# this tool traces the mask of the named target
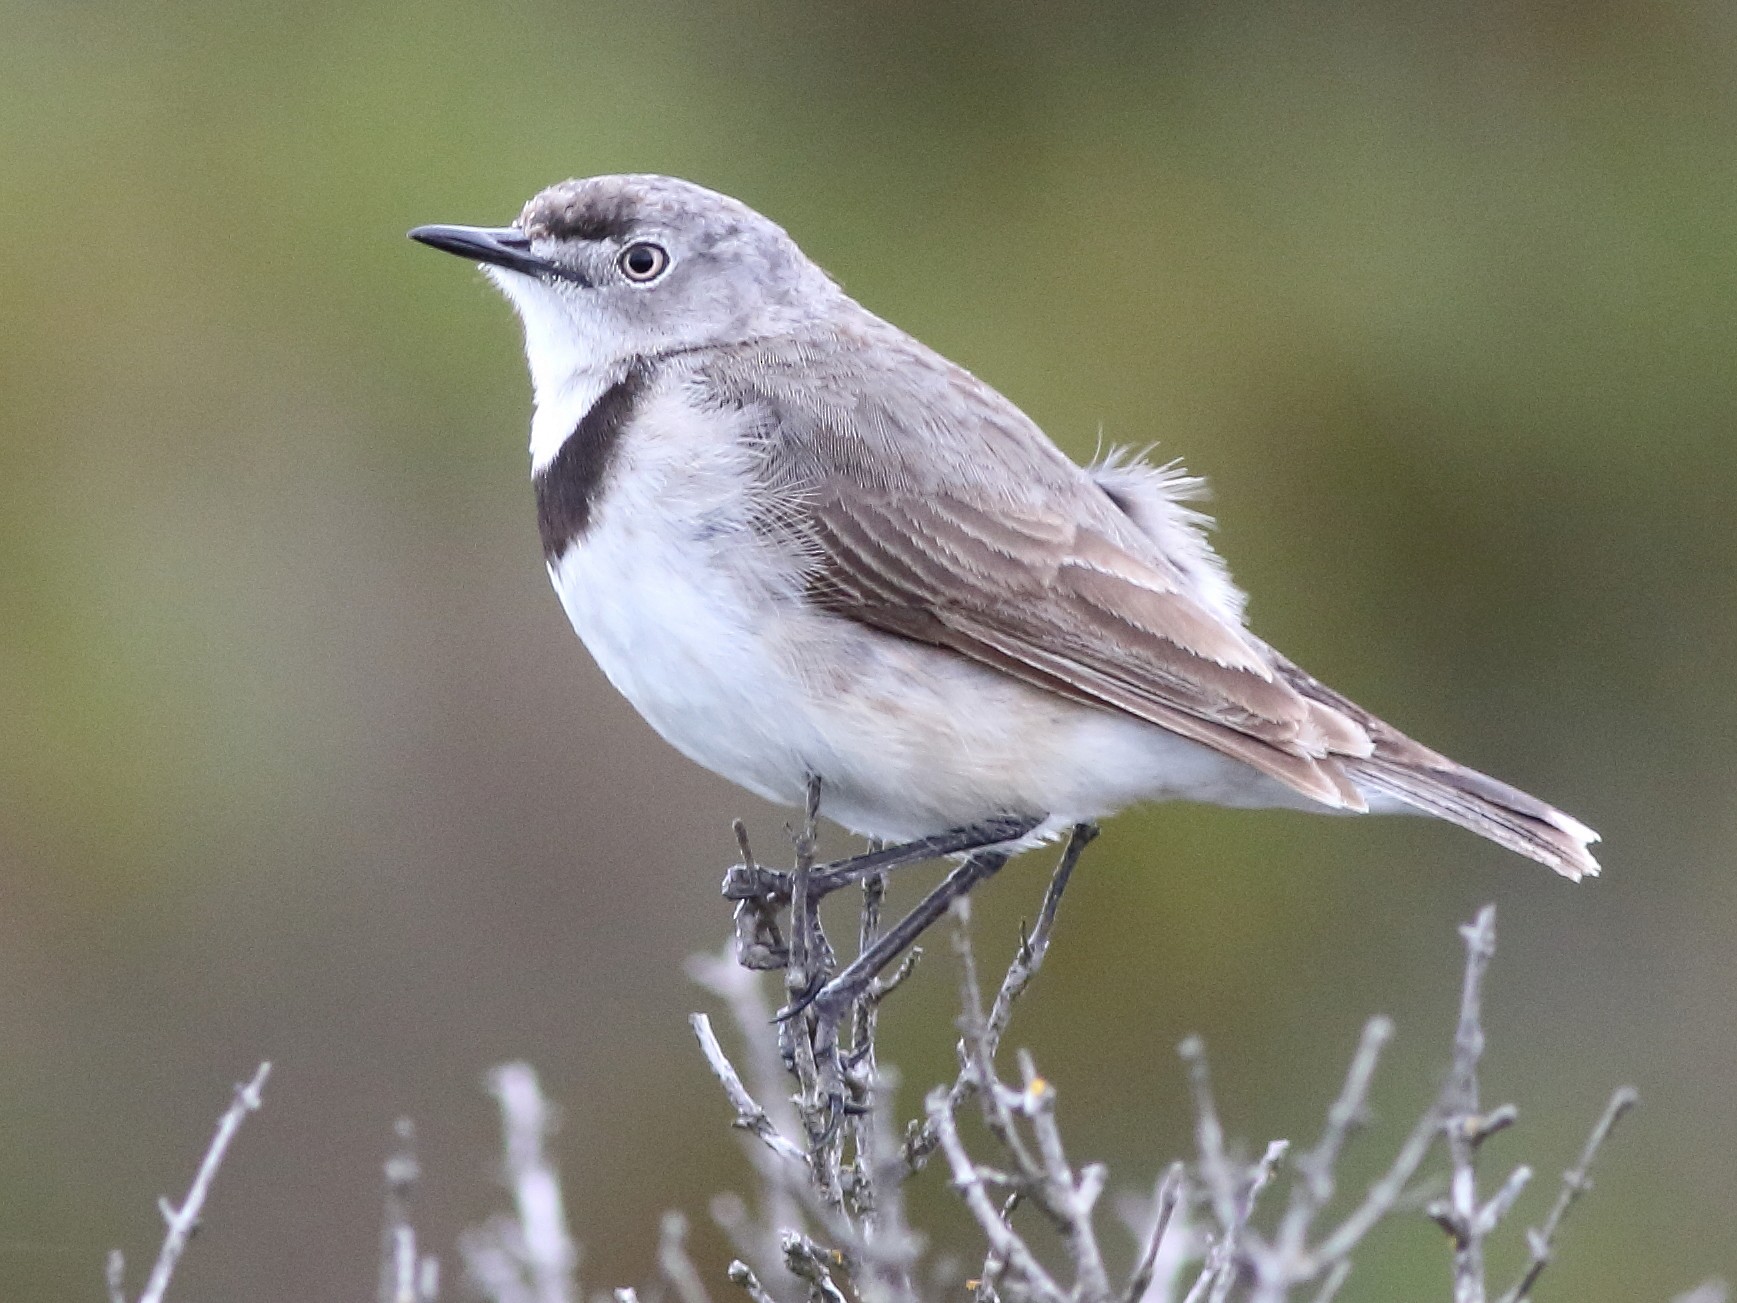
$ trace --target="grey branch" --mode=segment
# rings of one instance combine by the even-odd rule
[[[748,1149],[765,1191],[758,1221],[738,1197],[715,1199],[714,1216],[742,1253],[728,1277],[755,1303],[917,1303],[914,1275],[923,1240],[905,1224],[901,1185],[933,1152],[942,1154],[953,1186],[987,1242],[981,1273],[966,1284],[976,1303],[1149,1303],[1169,1297],[1185,1264],[1200,1263],[1184,1303],[1287,1303],[1303,1288],[1316,1303],[1332,1303],[1351,1274],[1353,1254],[1383,1220],[1421,1203],[1414,1185],[1438,1138],[1446,1141],[1450,1173],[1447,1195],[1427,1210],[1452,1235],[1456,1303],[1484,1303],[1483,1245],[1507,1218],[1532,1172],[1519,1165],[1487,1199],[1478,1192],[1476,1162],[1482,1145],[1518,1119],[1511,1105],[1484,1112],[1479,1090],[1484,979],[1495,950],[1494,911],[1486,910],[1464,929],[1466,960],[1449,1073],[1382,1173],[1336,1221],[1327,1220],[1339,1193],[1338,1166],[1367,1117],[1372,1084],[1394,1027],[1381,1016],[1366,1023],[1313,1147],[1291,1154],[1289,1141],[1274,1140],[1254,1162],[1239,1157],[1218,1112],[1203,1045],[1192,1036],[1181,1045],[1196,1116],[1196,1163],[1169,1167],[1142,1219],[1135,1261],[1124,1284],[1113,1285],[1094,1228],[1094,1212],[1109,1179],[1101,1164],[1073,1167],[1056,1113],[1057,1091],[1022,1050],[1014,1083],[1001,1079],[995,1061],[1016,1002],[1040,969],[1052,940],[1059,903],[1093,828],[1080,827],[1060,857],[1031,932],[1020,943],[987,1008],[971,937],[969,899],[952,904],[960,1008],[957,1076],[929,1093],[902,1147],[892,1141],[890,1073],[876,1059],[877,1015],[910,964],[859,997],[829,1080],[810,1025],[799,1013],[771,1035],[757,974],[746,971],[764,955],[737,942],[735,958],[696,960],[692,971],[733,1010],[750,1079],[744,1082],[705,1016],[693,1016],[695,1035],[735,1114],[733,1124],[758,1138]],[[1587,1183],[1586,1170],[1629,1099],[1619,1091],[1542,1226],[1529,1235],[1533,1258],[1520,1282],[1500,1303],[1525,1303],[1564,1217]],[[809,975],[831,971],[835,957],[816,921],[790,933],[790,963]],[[796,869],[780,876],[796,906],[831,867],[813,865],[812,810],[796,840]],[[864,862],[858,947],[867,950],[879,936],[883,889],[872,847]],[[973,1156],[961,1136],[958,1109],[973,1098],[999,1155],[990,1163]],[[1040,1252],[1017,1221],[1036,1213],[1061,1237]],[[697,1278],[665,1267],[680,1303],[698,1303]],[[767,895],[758,934],[779,939],[776,895]],[[1283,1213],[1269,1222],[1260,1201],[1288,1181]]]
[[[1140,1303],[1153,1280],[1158,1258],[1177,1206],[1184,1192],[1184,1167],[1179,1161],[1169,1167],[1160,1181],[1154,1198],[1155,1208],[1153,1224],[1145,1239],[1142,1251],[1122,1297],[1123,1303]]]
[[[824,1248],[799,1231],[789,1231],[781,1238],[786,1266],[790,1272],[808,1285],[811,1303],[849,1303],[832,1277],[832,1268],[845,1266],[845,1258],[841,1252]]]
[[[738,1259],[732,1261],[728,1267],[727,1274],[729,1280],[740,1287],[748,1296],[751,1303],[778,1303],[765,1289],[752,1269],[745,1263]]]
[[[680,1212],[665,1212],[661,1225],[658,1259],[660,1271],[671,1287],[679,1303],[711,1303],[710,1297],[686,1249],[687,1220]]]
[[[503,1139],[503,1179],[513,1198],[516,1217],[499,1216],[460,1237],[460,1251],[474,1286],[493,1303],[579,1303],[578,1250],[568,1231],[559,1179],[547,1157],[546,1141],[553,1128],[553,1110],[543,1095],[534,1070],[524,1063],[508,1063],[493,1069],[488,1083],[499,1104]]]
[[[705,1058],[722,1085],[736,1116],[732,1125],[754,1135],[779,1157],[801,1164],[807,1164],[807,1157],[802,1148],[779,1132],[766,1111],[756,1102],[722,1048],[707,1016],[702,1013],[690,1014],[690,1023]]]
[[[988,1193],[983,1176],[971,1159],[959,1136],[949,1090],[938,1088],[928,1096],[927,1111],[941,1150],[948,1162],[954,1187],[959,1191],[999,1259],[1018,1273],[1028,1292],[1042,1303],[1067,1303],[1068,1295],[1040,1263],[1021,1237],[1015,1233],[997,1209]]]
[[[1638,1094],[1631,1086],[1617,1088],[1588,1137],[1577,1164],[1565,1172],[1558,1195],[1542,1226],[1528,1231],[1529,1262],[1517,1281],[1501,1298],[1500,1303],[1520,1303],[1530,1297],[1531,1291],[1551,1259],[1555,1237],[1566,1215],[1582,1195],[1591,1188],[1590,1168],[1600,1149],[1622,1117],[1638,1103]]]
[[[1452,1068],[1441,1098],[1441,1115],[1450,1163],[1449,1193],[1430,1207],[1430,1216],[1447,1231],[1453,1243],[1454,1303],[1486,1303],[1484,1242],[1507,1212],[1531,1173],[1527,1168],[1516,1169],[1489,1203],[1479,1203],[1476,1166],[1483,1142],[1515,1121],[1518,1113],[1509,1105],[1487,1114],[1481,1112],[1478,1072],[1485,1042],[1482,1021],[1482,983],[1496,949],[1495,906],[1484,906],[1473,923],[1460,928],[1467,955]]]
[[[1096,825],[1085,823],[1074,825],[1048,886],[1030,935],[1022,938],[1020,946],[1001,983],[987,1017],[983,1019],[982,1040],[992,1058],[1011,1019],[1014,1004],[1037,975],[1048,952],[1061,899],[1084,850],[1100,833]],[[936,1137],[926,1121],[916,1129],[906,1143],[906,1160],[913,1170],[920,1169],[935,1148]],[[976,1087],[966,1043],[963,1039],[957,1048],[962,1068],[951,1089],[952,1102],[957,1109]]]
[[[222,1117],[186,1195],[178,1207],[163,1197],[158,1205],[166,1226],[166,1234],[157,1258],[138,1303],[161,1303],[188,1241],[198,1224],[213,1181],[246,1115],[261,1108],[263,1087],[271,1071],[270,1062],[261,1063],[250,1081],[235,1087],[231,1104]],[[119,1249],[110,1253],[105,1271],[110,1303],[125,1303],[125,1261]]]
[[[385,1186],[385,1212],[383,1221],[377,1298],[380,1303],[436,1303],[439,1289],[439,1262],[433,1255],[419,1256],[410,1202],[421,1171],[416,1154],[414,1125],[407,1117],[394,1124],[395,1148],[384,1164]]]

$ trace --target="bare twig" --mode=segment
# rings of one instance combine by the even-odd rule
[[[1638,1103],[1638,1093],[1631,1087],[1624,1086],[1615,1091],[1585,1143],[1578,1163],[1566,1171],[1557,1197],[1541,1227],[1528,1230],[1529,1262],[1517,1282],[1501,1297],[1501,1303],[1520,1303],[1530,1297],[1531,1291],[1551,1259],[1555,1237],[1564,1218],[1582,1194],[1591,1188],[1590,1168],[1600,1149],[1622,1117]]]
[[[1084,850],[1099,835],[1097,825],[1086,823],[1075,825],[1049,882],[1036,923],[1028,937],[1024,937],[1001,983],[988,1015],[983,1018],[982,1041],[992,1059],[1009,1022],[1015,1003],[1035,977],[1046,957],[1063,893]],[[922,1120],[905,1141],[905,1160],[912,1170],[920,1170],[938,1141],[927,1119]],[[953,1105],[957,1109],[977,1087],[966,1040],[959,1041],[960,1071],[950,1090]]]
[[[779,1132],[766,1111],[755,1101],[721,1047],[706,1015],[701,1013],[690,1014],[690,1023],[707,1061],[718,1078],[736,1115],[732,1125],[754,1135],[779,1157],[806,1164],[807,1156],[802,1148]]]
[[[1024,937],[993,1001],[986,1023],[986,1032],[992,1047],[998,1044],[1010,1020],[1014,1003],[1021,996],[1041,967],[1049,947],[1062,896],[1084,851],[1099,834],[1097,824],[1083,823],[1074,826],[1051,878],[1030,935]]]
[[[865,1115],[858,1119],[855,1199],[861,1222],[859,1293],[872,1292],[878,1303],[916,1303],[917,1293],[911,1276],[921,1254],[921,1239],[908,1223],[903,1185],[907,1172],[893,1126],[893,1092],[895,1084],[891,1071],[882,1070],[871,1083]]]
[[[401,1118],[394,1126],[396,1146],[384,1165],[385,1183],[385,1214],[383,1219],[378,1294],[379,1303],[435,1303],[439,1285],[438,1258],[418,1255],[416,1236],[410,1213],[411,1197],[421,1172],[416,1155],[414,1126],[409,1118]]]
[[[1310,1252],[1307,1243],[1314,1221],[1334,1197],[1336,1168],[1348,1138],[1365,1119],[1369,1091],[1381,1052],[1392,1035],[1392,1024],[1384,1017],[1375,1017],[1366,1024],[1338,1096],[1329,1109],[1321,1138],[1313,1149],[1295,1159],[1296,1178],[1292,1183],[1290,1203],[1270,1249],[1254,1256],[1256,1282],[1253,1303],[1279,1303],[1297,1285],[1311,1281],[1325,1271],[1335,1272],[1344,1259],[1357,1240],[1347,1241],[1334,1256]],[[1425,1131],[1425,1145],[1433,1131],[1433,1127]]]
[[[938,1088],[927,1097],[927,1112],[938,1139],[939,1146],[948,1162],[954,1187],[960,1191],[969,1209],[1000,1259],[1018,1273],[1028,1291],[1043,1303],[1067,1303],[1068,1296],[1004,1219],[990,1198],[982,1176],[970,1158],[959,1136],[949,1090]]]
[[[1123,1303],[1139,1303],[1152,1283],[1159,1253],[1177,1206],[1184,1192],[1184,1166],[1178,1161],[1168,1168],[1158,1184],[1155,1196],[1155,1214],[1154,1221],[1122,1297]]]
[[[800,1133],[800,1123],[788,1094],[785,1063],[779,1058],[778,1035],[769,1033],[772,1014],[761,976],[732,960],[728,946],[721,954],[695,956],[688,963],[689,974],[728,1006],[735,1026],[750,1096],[764,1110],[777,1134],[788,1136]],[[758,1176],[759,1215],[751,1215],[740,1199],[722,1198],[713,1202],[713,1219],[726,1231],[739,1254],[753,1264],[760,1278],[782,1281],[786,1276],[779,1236],[782,1229],[803,1225],[806,1176],[794,1180],[787,1161],[764,1145],[750,1145],[746,1152]]]
[[[681,1303],[710,1303],[709,1295],[686,1249],[687,1220],[680,1212],[669,1211],[662,1217],[658,1255],[659,1269]]]
[[[1038,1074],[1030,1054],[1021,1051],[1019,1061],[1024,1086],[1021,1111],[1030,1121],[1041,1165],[1039,1177],[1042,1202],[1060,1222],[1078,1278],[1076,1293],[1081,1299],[1107,1301],[1111,1294],[1108,1274],[1093,1226],[1093,1209],[1107,1179],[1106,1169],[1095,1164],[1083,1169],[1076,1180],[1066,1155],[1055,1115],[1056,1093],[1053,1086]]]
[[[1341,1258],[1330,1269],[1320,1289],[1314,1297],[1313,1303],[1332,1303],[1350,1274],[1352,1267],[1350,1258]]]
[[[553,1112],[530,1065],[515,1062],[501,1065],[490,1074],[489,1087],[499,1103],[503,1140],[503,1178],[515,1202],[516,1218],[497,1217],[461,1237],[460,1248],[469,1275],[484,1295],[497,1303],[579,1303],[577,1275],[579,1252],[568,1231],[559,1179],[546,1154],[546,1141],[553,1128]]]
[[[212,1183],[245,1117],[261,1107],[263,1087],[271,1071],[270,1062],[261,1063],[250,1081],[235,1086],[231,1105],[223,1114],[188,1191],[178,1208],[165,1197],[157,1203],[166,1227],[165,1239],[138,1303],[161,1303],[190,1237],[197,1228]],[[109,1254],[105,1271],[108,1296],[112,1303],[125,1303],[125,1260],[119,1249]]]
[[[1316,1249],[1315,1258],[1325,1262],[1334,1262],[1342,1259],[1363,1240],[1372,1229],[1398,1207],[1411,1181],[1421,1167],[1441,1128],[1439,1105],[1432,1104],[1415,1125],[1383,1175],[1372,1184],[1359,1204]]]
[[[1442,1115],[1451,1169],[1448,1195],[1430,1207],[1430,1214],[1448,1233],[1454,1243],[1453,1278],[1455,1303],[1485,1303],[1484,1241],[1531,1173],[1515,1172],[1490,1204],[1480,1204],[1477,1186],[1477,1157],[1484,1141],[1513,1122],[1517,1114],[1509,1107],[1486,1116],[1481,1113],[1478,1070],[1485,1042],[1482,1020],[1482,983],[1496,948],[1495,907],[1486,905],[1472,923],[1461,928],[1467,955],[1452,1068],[1442,1096]]]
[[[1368,1096],[1381,1053],[1394,1034],[1390,1019],[1377,1016],[1366,1024],[1340,1093],[1329,1110],[1322,1137],[1315,1148],[1297,1159],[1296,1164],[1301,1179],[1294,1187],[1293,1209],[1301,1208],[1309,1213],[1317,1212],[1331,1201],[1334,1193],[1334,1172],[1347,1138],[1366,1118]]]
[[[729,1276],[755,1303],[778,1303],[799,1285],[810,1303],[913,1303],[919,1237],[904,1223],[901,1182],[934,1151],[943,1154],[954,1187],[988,1242],[981,1272],[966,1284],[980,1303],[1145,1303],[1161,1268],[1170,1282],[1189,1260],[1202,1262],[1184,1303],[1285,1303],[1306,1286],[1315,1303],[1332,1303],[1351,1273],[1351,1255],[1382,1220],[1421,1201],[1412,1185],[1438,1136],[1447,1139],[1452,1180],[1446,1197],[1428,1210],[1453,1236],[1455,1303],[1484,1303],[1482,1247],[1511,1211],[1531,1172],[1517,1166],[1490,1198],[1480,1199],[1475,1172],[1479,1148],[1518,1117],[1511,1105],[1483,1112],[1477,1079],[1483,1049],[1482,990],[1495,943],[1493,909],[1462,929],[1467,955],[1450,1073],[1385,1170],[1341,1219],[1311,1244],[1338,1191],[1340,1160],[1367,1116],[1372,1082],[1394,1028],[1384,1017],[1366,1023],[1316,1143],[1290,1163],[1288,1202],[1269,1239],[1257,1226],[1258,1201],[1281,1175],[1290,1142],[1276,1139],[1252,1163],[1235,1155],[1217,1109],[1202,1043],[1193,1036],[1180,1045],[1195,1105],[1198,1182],[1178,1163],[1165,1173],[1140,1232],[1140,1248],[1126,1284],[1113,1290],[1092,1221],[1108,1177],[1101,1164],[1074,1169],[1063,1143],[1054,1088],[1021,1051],[1018,1086],[1001,1080],[994,1062],[1014,1005],[1043,963],[1070,874],[1096,829],[1081,826],[1060,857],[1031,934],[1024,936],[986,1011],[971,939],[969,898],[955,899],[953,945],[959,964],[959,1069],[952,1084],[931,1091],[902,1148],[891,1142],[889,1075],[877,1061],[877,1007],[908,974],[915,957],[853,998],[845,1036],[823,1045],[806,1008],[783,1024],[783,1058],[767,1053],[763,1006],[751,976],[715,960],[694,971],[735,1009],[758,1085],[750,1091],[703,1016],[692,1020],[701,1048],[735,1111],[734,1123],[763,1142],[749,1147],[768,1191],[765,1206],[788,1214],[757,1227],[740,1199],[714,1201],[714,1216],[759,1271],[740,1260]],[[779,889],[792,906],[792,994],[832,967],[832,956],[813,910],[820,873],[863,884],[859,948],[865,954],[879,941],[886,862],[869,855],[814,870],[811,801],[791,874],[760,869],[743,846],[742,889],[775,906]],[[1502,1303],[1524,1303],[1569,1207],[1586,1185],[1586,1168],[1622,1110],[1614,1099],[1543,1227],[1531,1233],[1534,1262]],[[999,1167],[972,1158],[960,1137],[957,1108],[975,1095],[987,1130],[1004,1154]],[[1060,1232],[1059,1247],[1040,1255],[1014,1222],[1014,1211],[1027,1203]],[[795,1077],[799,1126],[778,1126],[784,1074]],[[1197,1188],[1213,1223],[1210,1234],[1191,1226],[1190,1188]],[[819,1244],[802,1227],[807,1219],[836,1249]],[[792,1182],[797,1160],[807,1163],[809,1180]],[[700,1303],[678,1282],[679,1303]]]
[[[1200,1175],[1223,1233],[1228,1234],[1241,1220],[1238,1204],[1236,1172],[1226,1153],[1224,1134],[1212,1093],[1204,1045],[1199,1036],[1188,1036],[1178,1047],[1178,1053],[1187,1066],[1196,1115],[1196,1141],[1199,1152]]]
[[[727,1270],[727,1276],[730,1281],[740,1287],[749,1297],[751,1303],[778,1303],[765,1289],[752,1269],[745,1263],[738,1259],[732,1261]]]
[[[848,1303],[847,1298],[834,1281],[831,1272],[833,1267],[842,1267],[845,1262],[844,1255],[837,1250],[824,1248],[805,1235],[792,1231],[783,1236],[783,1247],[786,1266],[793,1275],[808,1284],[811,1303]]]

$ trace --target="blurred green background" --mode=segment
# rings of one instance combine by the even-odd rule
[[[423,1232],[438,1249],[497,1201],[487,1065],[525,1056],[567,1112],[559,1149],[590,1289],[644,1279],[664,1206],[695,1214],[743,1171],[683,1017],[702,1002],[679,962],[725,934],[716,886],[738,812],[770,849],[784,819],[664,748],[592,668],[545,585],[525,481],[528,393],[512,314],[475,272],[403,239],[416,222],[509,220],[530,193],[569,174],[667,170],[738,195],[778,219],[860,299],[1005,390],[1071,451],[1154,439],[1215,483],[1222,536],[1261,633],[1335,685],[1447,752],[1554,799],[1604,832],[1604,879],[1576,888],[1445,825],[1151,807],[1113,822],[1072,893],[1049,969],[1014,1028],[1056,1078],[1075,1154],[1114,1159],[1118,1188],[1139,1188],[1190,1140],[1176,1040],[1206,1035],[1232,1131],[1249,1141],[1312,1133],[1365,1015],[1399,1021],[1366,1168],[1417,1113],[1447,1052],[1463,918],[1497,900],[1504,944],[1492,977],[1488,1096],[1520,1103],[1523,1123],[1488,1152],[1542,1172],[1517,1216],[1534,1221],[1612,1085],[1630,1079],[1644,1096],[1567,1231],[1545,1298],[1657,1299],[1737,1265],[1737,600],[1737,17],[1720,1],[1355,4],[521,3],[0,3],[0,1291],[8,1303],[98,1296],[104,1250],[155,1248],[155,1196],[183,1187],[231,1080],[276,1059],[266,1111],[241,1138],[176,1299],[364,1298],[372,1288],[380,1169],[394,1117],[414,1114],[424,1137]],[[1445,1298],[1443,1237],[1420,1220],[1367,1255],[1346,1299]],[[938,951],[892,1036],[911,1099],[948,1068],[952,975]],[[1032,856],[984,891],[978,916],[990,950],[1035,906],[1045,866]]]

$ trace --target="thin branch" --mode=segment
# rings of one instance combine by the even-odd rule
[[[1455,1303],[1485,1303],[1483,1242],[1487,1234],[1477,1189],[1476,1159],[1483,1141],[1513,1120],[1511,1113],[1496,1126],[1497,1114],[1488,1119],[1481,1116],[1478,1070],[1485,1042],[1482,1024],[1482,982],[1496,950],[1495,907],[1484,906],[1473,923],[1460,928],[1467,953],[1452,1070],[1442,1096],[1442,1111],[1451,1169],[1449,1195],[1431,1209],[1431,1215],[1447,1230],[1454,1243],[1453,1276]]]
[[[503,1131],[504,1177],[514,1200],[521,1243],[517,1244],[533,1303],[577,1303],[580,1298],[576,1274],[580,1254],[569,1233],[559,1179],[546,1155],[546,1141],[553,1128],[552,1108],[543,1095],[533,1068],[517,1061],[499,1066],[490,1074],[490,1089],[499,1103]]]
[[[1336,1262],[1328,1273],[1320,1289],[1314,1297],[1313,1303],[1332,1303],[1352,1271],[1352,1264],[1350,1258],[1342,1258]]]
[[[752,1269],[739,1258],[731,1262],[727,1270],[727,1278],[743,1290],[748,1296],[751,1303],[779,1303],[775,1298],[765,1289]]]
[[[1330,1262],[1342,1259],[1364,1239],[1372,1228],[1397,1208],[1441,1130],[1440,1102],[1431,1105],[1416,1123],[1383,1175],[1370,1186],[1363,1200],[1316,1249],[1314,1256],[1321,1261]]]
[[[785,1263],[790,1272],[809,1286],[810,1297],[813,1303],[848,1303],[847,1299],[831,1276],[831,1267],[844,1265],[844,1256],[836,1250],[825,1249],[803,1234],[793,1231],[785,1234],[782,1241]]]
[[[1565,1172],[1557,1197],[1541,1227],[1528,1230],[1527,1237],[1530,1259],[1518,1280],[1501,1298],[1500,1303],[1521,1303],[1529,1297],[1537,1281],[1551,1260],[1555,1237],[1566,1215],[1582,1195],[1591,1188],[1590,1168],[1600,1149],[1622,1117],[1638,1103],[1638,1094],[1632,1087],[1624,1086],[1615,1091],[1587,1139],[1577,1164]]]
[[[1224,1134],[1213,1097],[1203,1041],[1197,1036],[1189,1036],[1178,1045],[1178,1053],[1187,1066],[1196,1114],[1196,1139],[1200,1157],[1201,1176],[1222,1231],[1226,1232],[1239,1221],[1235,1173],[1225,1150]]]
[[[1049,947],[1062,896],[1084,851],[1099,834],[1097,824],[1081,823],[1074,826],[1046,890],[1036,921],[1028,937],[1024,938],[997,992],[986,1021],[986,1032],[992,1047],[997,1046],[1011,1018],[1013,1004],[1022,995],[1041,967]]]
[[[719,1080],[736,1115],[731,1125],[754,1135],[779,1157],[803,1164],[809,1161],[802,1148],[779,1132],[768,1114],[751,1095],[723,1050],[705,1013],[693,1013],[689,1020],[707,1062]]]
[[[1059,1216],[1077,1275],[1076,1295],[1090,1303],[1107,1303],[1111,1293],[1108,1275],[1094,1229],[1092,1213],[1107,1176],[1101,1164],[1086,1168],[1076,1181],[1067,1159],[1055,1114],[1056,1091],[1038,1074],[1030,1055],[1022,1051],[1019,1060],[1024,1086],[1022,1111],[1030,1121],[1040,1159],[1043,1202]]]
[[[1346,1141],[1353,1130],[1362,1125],[1367,1115],[1367,1104],[1373,1078],[1382,1052],[1393,1036],[1393,1024],[1387,1017],[1377,1016],[1366,1023],[1340,1093],[1330,1108],[1322,1137],[1314,1149],[1297,1159],[1296,1166],[1302,1178],[1295,1187],[1305,1204],[1317,1211],[1329,1203],[1334,1195],[1334,1172]]]
[[[1310,1281],[1335,1264],[1335,1258],[1309,1252],[1307,1242],[1315,1220],[1335,1196],[1335,1171],[1350,1134],[1365,1121],[1372,1080],[1383,1049],[1394,1034],[1390,1020],[1378,1016],[1367,1021],[1340,1091],[1328,1111],[1322,1135],[1315,1147],[1293,1161],[1297,1176],[1292,1185],[1290,1202],[1270,1250],[1255,1257],[1257,1284],[1253,1303],[1280,1303],[1294,1286]],[[1342,1260],[1356,1241],[1346,1242],[1337,1257]]]
[[[660,1270],[672,1288],[680,1303],[711,1303],[709,1295],[686,1249],[687,1220],[680,1212],[665,1212],[661,1223],[658,1259]]]
[[[1173,1216],[1184,1190],[1184,1165],[1177,1161],[1168,1168],[1158,1184],[1155,1196],[1155,1218],[1135,1268],[1122,1295],[1123,1303],[1139,1303],[1152,1283],[1159,1253]]]
[[[1098,826],[1088,823],[1076,824],[1052,874],[1032,932],[1021,944],[1005,974],[987,1016],[983,1020],[982,1041],[992,1059],[1012,1015],[1013,1006],[1036,975],[1046,957],[1063,893],[1084,850],[1099,834]],[[936,1146],[936,1136],[925,1117],[905,1141],[905,1161],[912,1171],[920,1170]],[[971,1063],[968,1043],[962,1039],[958,1047],[961,1068],[949,1092],[954,1108],[959,1107],[977,1086]]]
[[[247,1115],[260,1109],[263,1089],[272,1065],[264,1061],[249,1082],[235,1086],[232,1102],[220,1121],[187,1194],[178,1208],[163,1197],[158,1205],[166,1226],[165,1239],[138,1303],[161,1303],[188,1241],[197,1226],[212,1183],[235,1136]],[[124,1260],[118,1250],[110,1254],[107,1265],[108,1292],[111,1300],[124,1299]]]
[[[993,1062],[994,1049],[989,1040],[983,1010],[974,954],[970,939],[970,900],[964,896],[951,905],[955,920],[954,949],[960,965],[961,1030],[965,1061],[963,1074],[970,1078],[981,1105],[985,1124],[1010,1155],[1021,1173],[1037,1179],[1042,1171],[1018,1133],[1007,1101],[995,1074]],[[1045,1210],[1051,1212],[1038,1189],[1032,1190]],[[1057,1217],[1058,1227],[1065,1230],[1065,1223]]]
[[[786,1066],[779,1054],[778,1035],[767,1034],[773,1012],[765,995],[765,982],[758,973],[738,964],[727,945],[720,954],[692,956],[687,965],[689,975],[727,1005],[736,1029],[749,1095],[763,1108],[776,1132],[787,1136],[799,1130],[801,1124],[786,1089]],[[778,1230],[801,1224],[807,1182],[792,1179],[784,1160],[764,1146],[748,1146],[748,1153],[759,1179],[760,1203],[758,1224],[745,1213],[725,1227],[740,1254],[751,1261],[766,1278],[784,1276]]]
[[[397,1144],[385,1163],[385,1210],[382,1228],[378,1303],[434,1303],[438,1293],[439,1265],[436,1257],[418,1255],[416,1236],[410,1213],[411,1197],[421,1173],[415,1150],[415,1129],[409,1118],[402,1118],[393,1126]]]
[[[1007,1260],[992,1247],[987,1251],[979,1276],[975,1282],[967,1281],[966,1288],[972,1289],[975,1303],[994,1303],[999,1297],[999,1289],[1008,1266]],[[1001,1221],[1011,1226],[1011,1218],[1023,1199],[1021,1192],[1016,1189],[1008,1195],[1001,1208]]]
[[[1018,1273],[1024,1285],[1043,1303],[1067,1303],[1067,1296],[1018,1235],[1014,1233],[990,1199],[984,1182],[960,1140],[950,1094],[946,1089],[938,1088],[927,1097],[927,1114],[935,1129],[940,1149],[948,1161],[953,1183],[999,1257]]]

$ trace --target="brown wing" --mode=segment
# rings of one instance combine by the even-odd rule
[[[943,492],[918,494],[856,485],[822,487],[808,495],[809,596],[826,610],[907,637],[941,646],[1067,698],[1130,714],[1231,755],[1330,806],[1363,809],[1365,803],[1332,757],[1370,754],[1368,735],[1335,706],[1303,695],[1277,673],[1269,649],[1197,602],[1162,570],[1089,525],[1031,507],[986,507]]]
[[[762,524],[804,559],[809,600],[839,616],[951,651],[1068,699],[1131,715],[1218,750],[1333,808],[1367,809],[1361,787],[1454,822],[1576,878],[1598,870],[1585,848],[1597,835],[1547,804],[1426,749],[1313,679],[1194,595],[1200,592],[1157,533],[1142,529],[1005,398],[902,334],[865,314],[812,339],[760,342],[741,350],[718,350],[704,364],[707,390],[723,409],[747,414],[746,434],[758,457]]]

